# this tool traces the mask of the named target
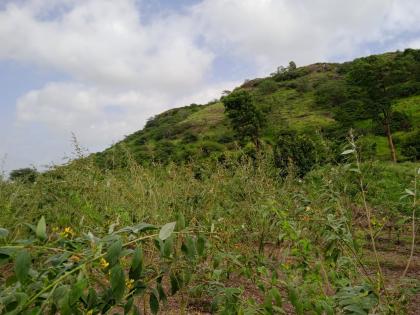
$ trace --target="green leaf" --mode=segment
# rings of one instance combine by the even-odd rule
[[[340,154],[342,155],[347,155],[352,153],[355,152],[354,149],[348,149],[350,150],[345,150],[345,151]]]
[[[87,301],[88,309],[92,309],[97,303],[98,298],[97,295],[96,291],[92,288],[89,288],[87,299]]]
[[[186,225],[185,222],[185,218],[183,214],[182,213],[178,213],[177,217],[177,221],[176,226],[177,226],[177,230],[180,231],[184,229]]]
[[[303,305],[301,301],[299,300],[297,292],[295,288],[291,286],[289,286],[287,287],[288,295],[289,299],[291,303],[294,307],[297,315],[303,315]]]
[[[124,306],[124,314],[129,314],[129,313],[133,306],[134,301],[133,297],[130,297],[127,301],[125,305]]]
[[[270,293],[274,301],[274,304],[279,307],[283,306],[282,305],[282,300],[281,295],[278,289],[274,287],[270,290]]]
[[[159,299],[164,303],[168,302],[167,301],[167,297],[163,287],[161,283],[158,283],[157,286],[157,290],[159,294]]]
[[[264,308],[269,314],[273,314],[273,311],[272,298],[271,294],[267,294],[264,299],[264,303],[263,304]]]
[[[116,265],[109,271],[111,272],[110,279],[111,288],[112,294],[114,298],[117,302],[121,300],[123,298],[125,290],[125,277],[124,272],[121,266],[120,265]]]
[[[138,307],[136,306],[134,306],[133,310],[132,315],[141,315],[141,313]]]
[[[178,276],[180,275],[171,273],[170,276],[171,291],[171,295],[174,295],[182,286],[182,279]]]
[[[73,314],[72,313],[72,309],[69,302],[70,290],[71,292],[70,286],[66,285],[64,285],[57,287],[54,291],[52,297],[53,301],[56,306],[60,311],[60,314],[67,315]]]
[[[20,314],[20,308],[28,299],[28,298],[27,294],[18,292],[14,292],[1,297],[0,298],[0,304],[3,308],[3,314],[11,315],[15,315]]]
[[[109,267],[111,268],[118,263],[121,254],[122,248],[122,244],[121,240],[117,240],[110,246],[107,253],[105,257],[106,261],[109,263]]]
[[[143,254],[142,249],[139,245],[134,252],[130,269],[129,273],[129,277],[132,279],[137,280],[140,278],[143,271]]]
[[[405,189],[405,191],[408,195],[415,196],[415,194],[412,190],[408,189]]]
[[[181,249],[189,259],[193,259],[195,257],[196,253],[195,241],[192,237],[188,236],[187,236],[185,241],[186,242],[182,244]]]
[[[161,240],[165,240],[171,236],[175,228],[176,224],[176,222],[172,222],[164,225],[161,229],[159,233],[159,237]]]
[[[150,293],[149,301],[150,309],[153,314],[157,314],[159,310],[159,305],[158,294],[155,290]]]
[[[125,227],[115,232],[113,234],[126,233],[128,232],[136,234],[140,232],[144,232],[150,230],[154,230],[158,228],[154,225],[146,223],[139,223],[139,224],[135,226],[131,226]]]
[[[36,235],[39,239],[43,241],[47,239],[46,226],[46,221],[44,216],[42,216],[37,225],[36,230]]]
[[[170,237],[164,241],[163,253],[163,257],[167,257],[168,258],[170,257],[172,253],[173,243],[173,239]]]
[[[8,236],[9,232],[8,230],[4,228],[0,228],[0,238],[6,238]]]
[[[205,251],[206,239],[202,236],[200,235],[197,240],[197,251],[200,256],[203,256]]]
[[[80,298],[82,297],[84,290],[87,286],[88,284],[86,279],[85,278],[81,278],[83,279],[78,280],[76,284],[72,285],[69,295],[69,305],[71,306],[77,303]]]
[[[17,255],[15,265],[15,273],[17,278],[21,283],[25,283],[26,280],[28,276],[31,264],[31,257],[30,253],[26,250],[21,250]]]

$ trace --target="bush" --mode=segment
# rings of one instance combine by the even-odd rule
[[[38,174],[37,170],[33,168],[20,168],[22,169],[17,169],[10,172],[9,179],[13,181],[19,181],[27,183],[31,183],[35,182],[36,178],[37,178]]]
[[[408,136],[404,140],[402,144],[402,153],[409,159],[413,161],[416,161],[420,160],[420,130],[416,130],[416,131],[412,133]]]
[[[291,168],[295,168],[296,175],[302,177],[311,170],[317,161],[316,147],[314,142],[307,135],[299,135],[293,132],[285,132],[280,134],[276,143],[274,150],[274,156],[275,164],[280,170],[280,174],[283,178],[288,175]]]
[[[270,79],[265,79],[267,80],[263,80],[258,86],[258,89],[261,94],[270,94],[274,92],[278,89],[278,85],[277,84],[274,80]]]

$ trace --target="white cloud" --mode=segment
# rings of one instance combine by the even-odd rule
[[[92,82],[112,88],[139,88],[153,90],[162,88],[174,92],[181,90],[185,91],[186,86],[195,86],[201,82],[212,61],[212,54],[201,49],[194,44],[189,23],[183,19],[164,18],[149,25],[142,25],[134,0],[112,1],[108,0],[64,1],[27,1],[23,6],[10,4],[4,12],[0,12],[0,58],[7,58],[32,62],[56,69],[70,75],[79,81]],[[42,16],[45,10],[53,11],[48,18]],[[66,7],[63,13],[59,10]]]
[[[252,60],[266,71],[293,58],[300,64],[304,64],[325,59],[331,56],[355,55],[363,43],[381,39],[383,29],[392,10],[403,1],[396,2],[392,0],[361,0],[347,1],[325,0],[316,1],[308,0],[299,1],[279,0],[263,0],[259,1],[251,0],[207,0],[197,5],[193,10],[194,14],[202,29],[211,30],[204,35],[208,44],[218,50],[223,50],[227,53],[233,52],[237,57]],[[403,19],[395,17],[395,21]]]
[[[216,72],[213,61],[233,58],[250,73],[254,72],[256,76],[269,73],[277,66],[294,59],[299,65],[320,61],[339,59],[349,59],[358,55],[367,54],[379,47],[383,49],[399,49],[409,46],[420,47],[420,7],[417,0],[356,0],[352,1],[322,0],[204,0],[179,13],[166,11],[164,15],[154,15],[147,23],[141,20],[142,0],[23,0],[8,2],[0,13],[0,60],[8,59],[40,66],[61,73],[68,78],[65,82],[46,82],[42,88],[27,92],[16,101],[19,128],[36,122],[48,127],[52,135],[60,134],[67,141],[72,130],[89,147],[103,147],[142,127],[147,118],[170,107],[186,105],[193,102],[204,103],[220,95],[221,91],[233,88],[236,82],[228,82]],[[28,134],[28,142],[36,136]],[[246,78],[232,78],[241,81]]]
[[[44,88],[29,92],[17,101],[17,113],[20,123],[36,121],[44,124],[54,131],[61,131],[68,136],[70,132],[75,132],[83,143],[90,145],[106,145],[111,141],[119,139],[123,135],[134,131],[142,126],[147,118],[153,115],[157,111],[165,109],[169,101],[166,97],[158,95],[144,95],[132,90],[128,90],[121,92],[110,92],[99,87],[91,87],[76,83],[49,83]]]

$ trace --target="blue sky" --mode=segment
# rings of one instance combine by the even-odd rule
[[[299,65],[322,61],[342,61],[373,53],[420,47],[420,4],[415,0],[356,0],[352,1],[320,0],[152,0],[2,0],[0,4],[0,135],[0,164],[5,171],[30,165],[38,167],[52,162],[59,163],[72,153],[71,134],[75,134],[81,145],[91,152],[103,149],[142,127],[148,118],[169,108],[193,103],[205,103],[219,96],[223,90],[232,88],[247,79],[269,74],[278,66],[293,60]]]

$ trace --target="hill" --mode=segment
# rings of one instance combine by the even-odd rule
[[[391,129],[399,161],[418,159],[420,152],[419,142],[420,126],[420,50],[407,49],[403,52],[397,52],[367,57],[344,63],[319,63],[297,68],[292,61],[288,68],[280,67],[268,77],[248,80],[232,92],[246,91],[252,96],[255,106],[265,116],[265,123],[261,131],[261,141],[269,147],[273,147],[281,133],[293,131],[299,134],[318,135],[328,141],[333,151],[341,152],[341,147],[350,128],[354,128],[356,136],[363,137],[363,146],[370,147],[374,157],[381,160],[389,160],[389,152],[386,134],[380,121],[367,112],[368,102],[360,97],[363,92],[350,82],[349,75],[360,62],[374,62],[381,67],[389,67],[390,89],[392,96],[392,114]],[[142,163],[175,161],[180,162],[211,157],[220,159],[230,154],[237,154],[240,148],[246,148],[249,143],[239,142],[224,111],[223,98],[203,105],[192,104],[188,106],[172,109],[150,118],[143,129],[132,134],[103,152],[96,154],[96,158],[100,165],[108,167],[115,166],[123,152],[130,152],[136,161]]]

